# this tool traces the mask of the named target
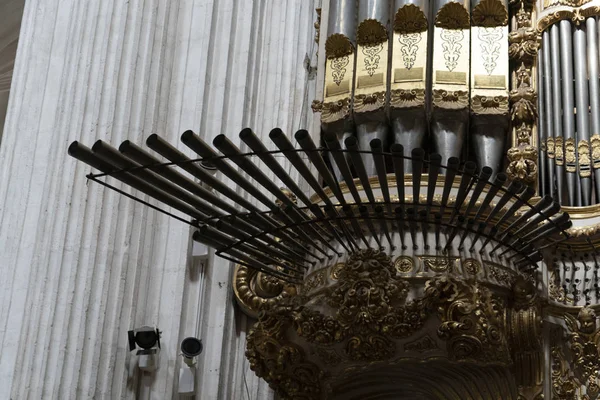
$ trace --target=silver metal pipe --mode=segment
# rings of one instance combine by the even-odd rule
[[[542,34],[542,64],[538,66],[543,72],[543,79],[539,84],[544,86],[544,107],[546,138],[551,139],[554,144],[554,125],[555,117],[551,117],[554,113],[552,103],[553,103],[552,82],[552,67],[550,54],[552,50],[550,44],[550,32],[547,28]],[[548,178],[548,193],[558,200],[558,195],[555,189],[555,182],[554,178],[556,169],[554,155],[555,157],[554,145],[552,145],[551,152],[547,150],[548,162],[547,176]],[[542,117],[538,120],[542,123]]]
[[[480,121],[474,121],[473,132],[470,137],[473,143],[472,147],[474,151],[478,166],[482,168],[485,166],[491,167],[493,176],[501,170],[503,159],[505,155],[505,141],[507,136],[506,131],[506,127],[503,122],[507,120],[507,117],[495,118],[488,118],[482,117]]]
[[[357,9],[357,0],[330,0],[328,23],[328,36],[335,34],[342,34],[351,40],[351,42],[355,42],[356,31],[357,27],[357,19],[356,15]]]
[[[343,174],[340,169],[339,164],[335,159],[333,152],[328,154],[328,160],[331,166],[334,175],[338,182],[347,181],[346,177]],[[336,141],[338,142],[341,149],[345,150],[345,140],[350,137],[352,137],[353,133],[345,130],[340,133],[332,133],[334,132],[327,133],[334,136]],[[348,157],[348,153],[340,153],[343,158],[347,161]]]
[[[430,1],[428,0],[394,0],[395,11],[402,7],[406,5],[411,4],[418,6],[423,11],[426,16],[429,16],[429,5]]]
[[[377,139],[381,140],[382,144],[382,148],[386,148],[387,144],[388,128],[387,124],[379,121],[369,121],[357,125],[357,137],[359,144],[359,148],[364,151],[370,150],[370,144],[372,140]],[[376,168],[372,157],[368,153],[363,153],[362,156],[364,165],[368,175],[372,176],[376,175]]]
[[[560,62],[561,58],[560,35],[560,29],[557,23],[550,27],[550,44],[551,52],[550,52],[552,68],[552,92],[553,114],[554,137],[555,141],[556,182],[557,186],[559,200],[561,204],[566,206],[573,205],[570,201],[568,194],[570,191],[565,183],[566,179],[564,161],[564,145],[561,149],[556,145],[558,137],[562,140],[563,136],[562,105],[561,74]],[[561,155],[559,160],[559,151]]]
[[[389,20],[390,2],[389,0],[359,0],[358,17],[359,24],[366,19],[374,19],[380,22],[385,26],[387,26],[387,21]]]
[[[576,141],[575,127],[573,73],[573,69],[572,28],[570,20],[562,20],[558,22],[560,30],[560,35],[562,88],[563,122],[563,131],[565,139],[565,168],[567,172],[567,181],[569,201],[569,205],[574,206],[581,206],[581,200],[580,187],[577,172],[577,156],[576,151],[574,162],[567,161],[566,146],[568,140],[572,140]]]
[[[579,161],[578,145],[580,141],[585,140],[589,145],[590,136],[588,86],[588,73],[586,30],[585,25],[581,25],[575,28],[573,35],[575,91],[577,128],[576,133],[576,148]],[[591,170],[583,171],[578,161],[578,169],[581,187],[581,203],[578,205],[585,206],[590,205],[592,192]],[[588,154],[588,158],[591,158],[591,154]],[[586,166],[587,169],[592,166]]]
[[[408,156],[411,150],[422,146],[427,130],[427,123],[424,110],[420,111],[415,110],[403,111],[393,111],[392,127],[394,138],[394,143],[400,143],[408,152],[404,155]],[[407,158],[404,163],[406,173],[412,173],[412,165]]]
[[[542,196],[548,193],[547,184],[548,186],[548,170],[547,165],[548,159],[547,152],[542,150],[545,148],[547,133],[547,121],[545,109],[545,91],[543,73],[543,68],[540,61],[537,68],[538,94],[538,130],[537,128],[539,146],[538,159],[539,172],[538,177],[538,193]],[[538,60],[543,60],[543,53],[544,49],[540,48],[538,51]]]
[[[456,111],[454,112],[442,112],[448,115],[441,118],[437,117],[432,120],[431,127],[433,134],[435,152],[439,153],[442,157],[442,164],[446,164],[450,157],[460,157],[462,152],[465,137],[465,133],[467,126],[467,112]]]
[[[587,39],[587,57],[588,63],[589,85],[591,120],[591,135],[600,134],[600,95],[599,78],[600,74],[599,69],[599,54],[598,47],[599,43],[597,33],[599,33],[597,20],[594,16],[586,19]],[[600,202],[600,168],[594,168],[596,203]],[[592,158],[592,167],[595,161]]]

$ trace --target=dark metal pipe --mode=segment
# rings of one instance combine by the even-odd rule
[[[515,232],[507,242],[509,245],[514,246],[515,244],[520,242],[524,246],[532,245],[531,238],[536,237],[542,232],[547,233],[553,229],[558,229],[559,225],[564,225],[568,221],[569,217],[568,214],[564,213],[558,217],[551,220],[554,222],[549,222],[538,226],[534,229],[524,235],[520,237],[518,235],[522,232]],[[536,225],[546,216],[543,215],[539,215],[535,217],[537,221],[535,224]],[[507,251],[499,255],[503,256]],[[533,226],[534,224],[529,224]]]
[[[342,218],[337,211],[333,205],[328,204],[324,208],[325,213],[331,218],[338,222],[339,227],[344,233],[344,235],[352,248],[349,250],[352,252],[360,248],[350,233],[350,229],[346,225]]]
[[[371,248],[371,247],[358,222],[356,219],[352,210],[352,206],[347,204],[342,207],[342,209],[347,217],[348,218],[350,219],[350,222],[354,230],[356,237],[357,237],[363,241],[365,245],[369,248]]]
[[[495,197],[500,188],[503,186],[507,179],[507,175],[504,173],[500,173],[496,175],[493,183],[490,188],[486,196],[477,211],[475,217],[475,221],[478,221],[482,214],[489,205],[494,197]]]
[[[455,157],[449,157],[446,170],[446,174],[440,208],[440,213],[443,217],[446,205],[447,207],[450,192],[454,183],[454,179],[458,171],[459,166],[460,162],[459,158]]]
[[[523,185],[520,181],[514,180],[508,187],[498,202],[492,209],[492,210],[484,222],[488,225],[496,215],[498,213],[501,211],[505,204],[519,192],[523,189]],[[494,226],[498,226],[495,223]]]
[[[370,232],[372,237],[374,238],[377,243],[379,248],[382,250],[384,249],[380,240],[378,236],[366,206],[360,206],[359,208],[359,212],[363,220],[367,226]]]
[[[308,158],[314,165],[334,194],[340,204],[345,205],[346,201],[339,187],[337,182],[327,167],[321,155],[309,134],[306,130],[300,130],[296,132],[295,137],[300,146],[304,151]]]
[[[502,235],[537,214],[542,212],[541,211],[553,203],[553,198],[548,195],[541,198],[540,201],[531,208],[525,212],[507,227],[499,231],[499,234]],[[526,188],[524,195],[519,197],[511,207],[503,216],[497,224],[499,226],[513,216],[516,211],[525,204],[533,195],[533,194],[527,198],[532,189],[528,191]]]
[[[425,151],[420,148],[416,148],[411,151],[412,165],[412,172],[413,194],[413,202],[415,205],[416,211],[418,211],[420,202],[420,187]]]
[[[325,142],[331,153],[331,155],[337,165],[340,172],[350,192],[354,199],[356,204],[361,205],[362,203],[361,198],[354,182],[350,168],[347,162],[345,153],[341,152],[341,147],[336,134],[330,133],[323,136]]]
[[[442,158],[440,154],[434,153],[429,156],[428,184],[427,195],[427,201],[426,210],[428,215],[430,212],[437,183],[437,178],[438,178],[441,165],[441,160]]]
[[[347,149],[350,150],[349,155],[356,172],[359,178],[360,182],[367,197],[373,205],[376,201],[369,180],[369,178],[365,168],[363,160],[359,152],[358,140],[354,137],[348,137],[344,142]]]
[[[460,251],[462,251],[464,247],[463,246],[465,240],[467,236],[472,228],[473,222],[474,224],[474,219],[467,219],[467,224],[460,239],[458,249]]]
[[[441,229],[442,217],[441,213],[438,212],[434,214],[435,224],[435,234],[436,250],[441,250],[440,241],[440,233]]]
[[[402,145],[396,143],[391,146],[391,150],[393,165],[396,181],[398,196],[401,210],[404,208],[405,199],[404,176],[404,158],[403,153],[404,149]]]
[[[141,165],[148,166],[148,169],[160,175],[187,190],[195,194],[201,198],[231,214],[235,214],[239,211],[234,207],[200,185],[182,174],[167,166],[163,165],[161,161],[132,142],[126,139],[119,147],[119,151],[130,159]]]
[[[105,161],[96,155],[87,147],[74,140],[68,148],[68,154],[77,159],[103,172],[112,176],[118,180],[179,211],[190,216],[195,219],[200,220],[207,219],[206,215],[188,204],[159,189],[152,186],[138,178],[128,173],[118,173],[113,176],[112,173],[120,169]]]
[[[480,238],[484,231],[486,227],[486,224],[483,222],[479,222],[478,228],[475,236],[472,241],[471,247],[470,247],[469,251],[472,252],[474,251],[475,246],[477,242]]]
[[[386,168],[385,167],[385,161],[383,153],[383,142],[379,139],[373,139],[370,143],[373,159],[376,169],[381,191],[385,202],[386,202],[388,210],[391,212],[391,200],[388,185]]]
[[[484,253],[487,246],[490,241],[494,238],[495,238],[498,228],[494,225],[490,230],[490,231],[487,236],[486,239],[482,245],[480,250],[479,253],[482,254]]]
[[[397,207],[395,208],[396,220],[398,224],[399,234],[401,242],[402,250],[406,250],[408,248],[405,244],[404,238],[405,234],[404,235],[405,229],[405,218],[404,214],[403,207]]]
[[[417,215],[414,209],[409,207],[406,211],[406,219],[408,223],[411,237],[413,245],[413,250],[417,250],[418,248],[417,242],[416,239],[417,223],[416,219]]]
[[[489,166],[484,166],[481,170],[477,182],[473,191],[471,195],[470,201],[464,214],[468,217],[468,216],[474,207],[482,192],[484,188],[488,183],[488,180],[491,176],[493,172],[492,168],[488,167]]]
[[[419,214],[421,225],[421,230],[423,238],[424,247],[425,251],[429,249],[428,238],[428,232],[429,228],[427,218],[428,214],[426,210],[421,210],[420,212],[419,210]]]
[[[461,215],[458,215],[458,220],[457,224],[452,227],[451,232],[447,240],[446,246],[444,247],[444,251],[446,251],[452,247],[452,243],[455,237],[458,232],[459,227],[463,225],[465,221],[465,217]]]
[[[378,205],[379,206],[375,206],[374,210],[376,214],[377,217],[380,221],[381,230],[383,231],[386,238],[390,246],[391,251],[395,249],[388,227],[388,223],[386,218],[384,214],[384,210],[382,206]]]
[[[456,197],[456,201],[453,210],[452,215],[450,219],[450,223],[453,222],[455,217],[460,214],[460,209],[468,193],[471,182],[474,180],[477,167],[475,163],[471,161],[467,161],[464,166],[464,167]]]

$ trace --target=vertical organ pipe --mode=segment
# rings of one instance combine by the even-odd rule
[[[552,71],[551,60],[550,33],[548,29],[542,33],[542,57],[543,62],[540,68],[543,72],[543,79],[539,84],[544,86],[544,101],[543,108],[545,109],[544,116],[546,135],[546,147],[547,165],[548,193],[558,200],[558,197],[554,189],[555,187],[554,179],[555,171],[555,164],[554,160],[555,152],[554,123],[552,104],[553,99],[552,86]],[[542,122],[542,117],[539,121]]]
[[[543,68],[537,68],[538,78],[538,113],[539,117],[538,128],[538,139],[540,151],[538,153],[538,164],[539,168],[538,187],[539,194],[542,196],[548,193],[547,184],[548,186],[547,162],[548,160],[545,148],[547,132],[547,126],[545,108],[545,92],[543,82]],[[543,50],[541,47],[538,53],[538,60],[543,60]]]
[[[564,160],[564,142],[562,122],[562,103],[561,74],[560,61],[561,57],[560,36],[560,29],[557,23],[550,27],[550,52],[552,68],[552,97],[553,109],[552,109],[554,133],[556,176],[556,182],[560,203],[567,206],[574,205],[569,201],[568,190],[566,183]]]
[[[579,173],[581,188],[581,201],[578,205],[586,206],[591,204],[591,199],[592,185],[591,178],[589,144],[590,137],[589,126],[588,73],[586,42],[586,30],[583,24],[575,28],[573,35],[574,57],[575,86],[576,116],[576,141],[577,169]]]
[[[600,99],[599,76],[599,63],[598,40],[597,31],[598,33],[598,25],[596,17],[590,17],[586,19],[587,39],[587,53],[589,81],[589,92],[591,119],[591,140],[590,147],[593,151],[594,146],[600,146]],[[600,202],[600,161],[593,158],[591,160],[595,178],[595,187],[596,203]]]
[[[573,67],[572,29],[570,20],[562,20],[558,23],[560,30],[560,41],[561,55],[560,60],[561,64],[562,86],[563,122],[563,127],[565,151],[564,155],[565,159],[566,179],[570,206],[580,206],[580,186],[577,177],[577,157],[575,149],[576,145],[574,106]]]

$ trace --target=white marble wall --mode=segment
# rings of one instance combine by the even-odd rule
[[[89,168],[66,155],[67,144],[76,139],[89,146],[98,138],[117,145],[126,138],[140,144],[152,133],[159,133],[174,143],[185,129],[194,129],[208,140],[220,133],[234,134],[247,125],[263,136],[276,125],[288,132],[311,125],[310,103],[314,95],[314,85],[303,65],[305,54],[314,54],[313,29],[315,0],[91,0],[27,0],[25,8],[0,155],[0,346],[0,399],[79,398],[176,398],[180,340],[188,335],[202,337],[205,349],[197,367],[200,399],[271,399],[272,392],[249,370],[244,355],[245,333],[251,322],[235,310],[231,293],[229,264],[209,253],[208,260],[190,258],[189,227],[85,180]],[[154,377],[135,370],[127,346],[127,330],[146,324],[159,326],[163,333],[160,367]]]

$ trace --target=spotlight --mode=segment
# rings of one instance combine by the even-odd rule
[[[148,371],[152,371],[156,370],[158,363],[158,358],[160,350],[160,332],[158,328],[154,328],[147,326],[141,326],[143,327],[128,331],[129,347],[131,352],[132,351],[139,347],[140,349],[135,353],[138,357],[138,365],[141,370]]]
[[[196,362],[195,357],[202,353],[203,347],[201,340],[194,337],[188,337],[183,340],[180,347],[183,354],[183,358],[184,364],[180,369],[178,388],[179,394],[186,395],[195,395],[195,368]]]

